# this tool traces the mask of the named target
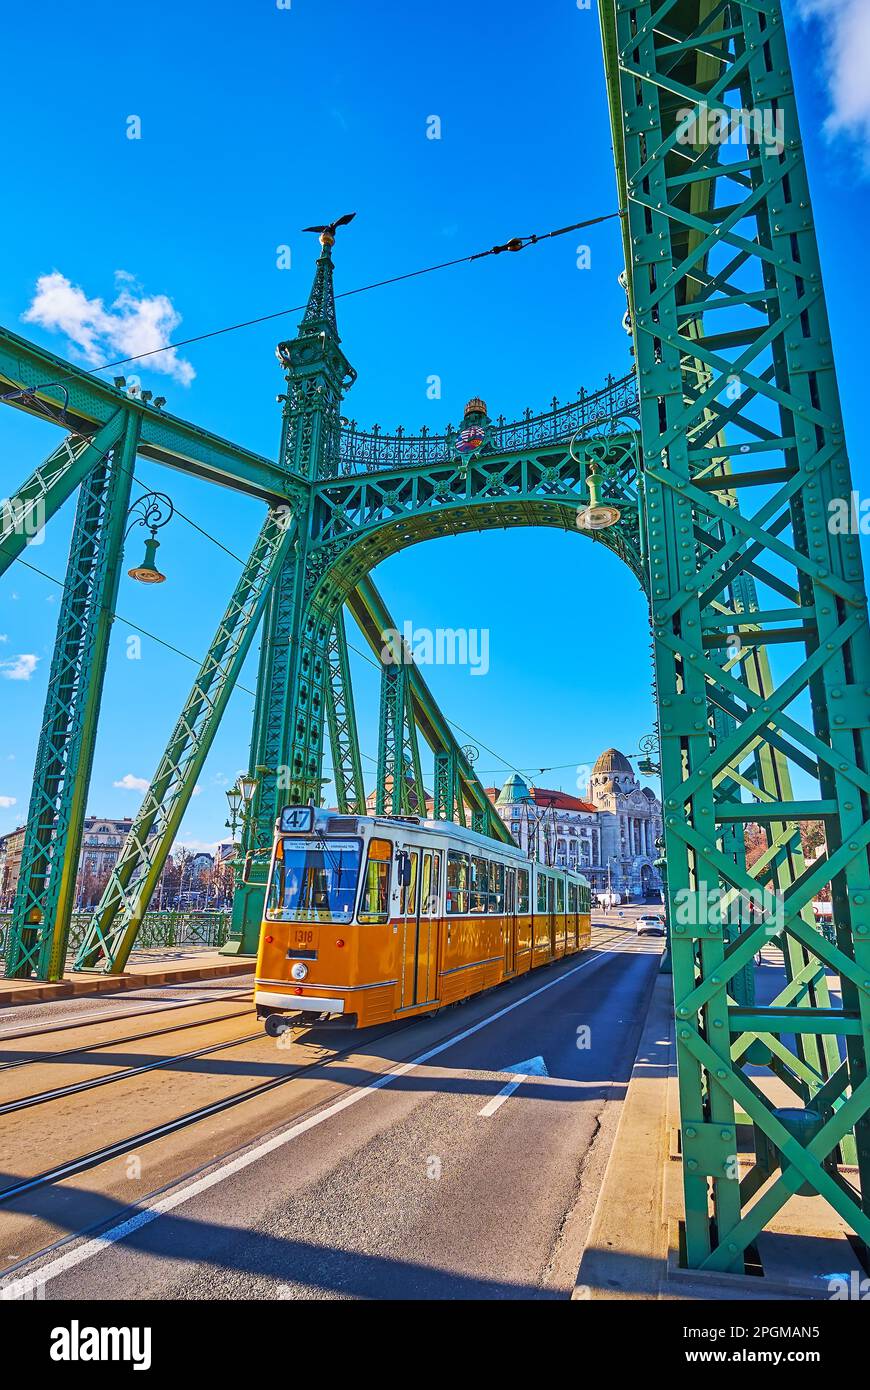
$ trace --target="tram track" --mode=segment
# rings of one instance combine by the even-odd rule
[[[346,1046],[329,1055],[322,1055],[306,1063],[292,1067],[288,1072],[216,1100],[193,1108],[180,1115],[56,1165],[0,1189],[0,1207],[40,1188],[52,1186],[208,1119],[257,1100],[315,1071],[341,1061],[359,1048],[392,1036],[418,1020],[406,1018],[373,1035],[352,1038]],[[154,1072],[195,1056],[243,1045],[264,1038],[260,1031],[250,1036],[223,1042],[188,1054],[179,1054],[142,1067],[126,1069],[121,1072],[0,1106],[0,1115],[28,1109],[35,1105],[149,1072]],[[596,953],[607,949],[612,941],[627,940],[624,928],[590,945]],[[525,976],[524,972],[513,979],[520,982]]]
[[[360,1045],[360,1038],[355,1038],[344,1048],[328,1056],[321,1056],[282,1075],[194,1109],[170,1120],[60,1164],[0,1190],[0,1206],[37,1189],[52,1185],[99,1166],[103,1163],[184,1129],[204,1120],[266,1095],[319,1068],[329,1066],[352,1054]],[[365,1044],[375,1043],[401,1030],[406,1025],[404,1021],[363,1040]]]
[[[42,1092],[10,1102],[0,1103],[0,1116],[18,1112],[38,1105],[165,1068],[179,1062],[191,1060],[254,1041],[262,1041],[263,1033],[259,1028],[255,1033],[181,1053],[175,1054],[133,1067],[125,1068],[107,1075]],[[189,1024],[187,1028],[200,1027],[223,1020],[209,1020],[208,1023]],[[236,1018],[240,1015],[228,1015],[224,1018]]]
[[[178,1009],[200,1007],[210,1003],[219,1003],[234,999],[253,1001],[253,986],[245,986],[233,991],[192,1000],[171,1000],[164,1002],[154,1001],[153,1007],[136,1010],[122,1010],[114,1013],[87,1018],[75,1018],[53,1022],[41,1027],[29,1028],[8,1032],[0,1031],[0,1045],[8,1041],[17,1041],[29,1037],[39,1038],[58,1032],[65,1032],[87,1027],[96,1027],[106,1023],[136,1018]],[[135,991],[126,997],[135,1000]]]
[[[244,1017],[245,1010],[234,1013],[225,1013],[209,1019],[193,1020],[131,1035],[116,1037],[46,1053],[38,1053],[32,1056],[0,1064],[0,1077],[7,1072],[26,1066],[48,1064],[59,1058],[79,1055],[85,1057],[89,1054],[98,1052],[106,1048],[143,1041],[197,1028],[204,1028],[216,1024]],[[253,1004],[253,995],[249,1000]],[[96,1027],[102,1024],[92,1024]]]

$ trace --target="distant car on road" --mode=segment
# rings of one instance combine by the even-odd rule
[[[665,936],[665,925],[664,920],[661,916],[654,914],[645,914],[638,917],[636,921],[636,935],[641,936],[646,934],[659,935]]]

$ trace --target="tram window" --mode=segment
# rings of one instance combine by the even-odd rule
[[[547,913],[547,885],[548,881],[546,875],[539,873],[537,880],[537,909],[538,913]]]
[[[470,908],[470,913],[486,913],[488,909],[489,883],[489,862],[482,858],[471,857]]]
[[[489,912],[497,914],[503,914],[505,910],[505,865],[490,860],[489,865]]]
[[[551,877],[547,882],[547,906],[550,913],[554,912],[555,891],[554,893],[555,885],[554,881]]]
[[[436,853],[426,852],[423,857],[422,881],[421,886],[421,915],[430,916],[438,916],[440,912],[440,855]]]
[[[365,871],[359,909],[359,922],[368,924],[383,923],[388,922],[392,846],[389,841],[371,840],[369,848],[369,855]]]
[[[563,914],[565,909],[565,885],[563,879],[559,878],[555,880],[555,911],[559,914]]]
[[[447,866],[446,913],[454,915],[465,914],[468,910],[468,877],[469,871],[468,856],[449,849]]]
[[[568,883],[568,911],[572,914],[577,911],[577,898],[578,886],[573,883]]]
[[[417,850],[411,850],[409,854],[410,868],[410,875],[408,884],[400,887],[400,915],[414,915],[416,911],[417,899],[418,863],[419,855]]]
[[[529,911],[529,871],[526,869],[517,869],[517,911],[521,914],[527,914]]]
[[[360,845],[358,840],[325,839],[315,842],[288,839],[280,842],[270,886],[266,914],[267,920],[326,921],[351,921],[360,867]]]

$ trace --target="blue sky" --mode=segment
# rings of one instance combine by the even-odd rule
[[[398,0],[293,0],[289,10],[272,3],[140,4],[131,19],[97,0],[80,9],[50,0],[40,8],[37,67],[32,16],[19,7],[4,19],[5,77],[0,103],[7,143],[0,321],[86,366],[145,343],[169,326],[175,339],[305,301],[317,245],[299,229],[355,209],[359,215],[335,248],[339,290],[613,210],[616,205],[597,16],[570,0],[483,0],[414,7]],[[610,743],[630,753],[653,724],[647,621],[637,582],[605,549],[562,532],[511,531],[426,543],[388,561],[375,575],[397,619],[424,626],[488,628],[490,671],[440,666],[426,673],[445,711],[477,743],[484,780],[500,781],[511,766],[536,771],[538,783],[576,791],[577,770]],[[339,306],[344,348],[360,375],[344,407],[362,426],[441,429],[476,393],[509,419],[629,370],[618,230],[613,222],[586,233],[592,267],[577,269],[577,236],[354,298]],[[865,474],[863,332],[867,288],[860,273],[870,216],[870,107],[865,90],[870,53],[866,0],[804,0],[787,13],[847,428],[858,485]],[[137,662],[125,656],[130,619],[198,659],[204,652],[238,571],[238,564],[178,517],[162,534],[161,562],[170,582],[154,589],[122,582],[89,805],[98,814],[134,813],[190,684],[194,665],[146,638]],[[167,397],[170,410],[272,456],[279,435],[277,343],[298,321],[291,317],[180,350],[170,373],[142,370],[142,384]],[[57,613],[58,587],[16,565],[0,595],[0,834],[24,818]],[[256,651],[233,698],[183,827],[184,842],[211,844],[224,835],[224,787],[247,762]],[[248,552],[261,520],[258,503],[139,461],[142,482],[168,490],[180,509],[241,557]],[[6,409],[0,416],[0,492],[9,494],[57,441],[53,429]],[[73,508],[69,504],[26,558],[58,579],[64,571]],[[378,676],[354,657],[363,747],[374,752]],[[38,657],[29,679],[9,679],[20,656]],[[427,139],[427,117],[441,119],[441,140]],[[431,375],[442,379],[442,400],[426,397]],[[291,247],[291,269],[277,268],[279,247]],[[131,115],[141,120],[141,140],[126,138]],[[138,563],[141,540],[131,538],[129,564]]]

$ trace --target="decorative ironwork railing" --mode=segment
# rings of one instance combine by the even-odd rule
[[[490,424],[482,454],[521,451],[571,438],[580,430],[585,432],[599,426],[604,434],[617,431],[621,422],[636,420],[639,405],[634,372],[618,379],[608,376],[604,387],[590,394],[581,388],[576,401],[561,405],[554,397],[550,410],[537,415],[527,410],[521,419],[508,422],[501,416]],[[396,469],[443,463],[455,458],[458,430],[449,425],[443,434],[429,433],[424,427],[418,435],[406,434],[401,427],[393,434],[381,433],[378,425],[367,431],[359,430],[355,421],[344,421],[340,433],[338,473],[342,475],[386,469]]]
[[[156,911],[145,914],[136,943],[136,950],[147,948],[171,948],[195,945],[217,948],[223,945],[227,938],[231,916],[230,910]],[[67,953],[68,957],[75,955],[94,912],[90,910],[73,913]],[[11,912],[0,912],[0,959],[5,955]]]

